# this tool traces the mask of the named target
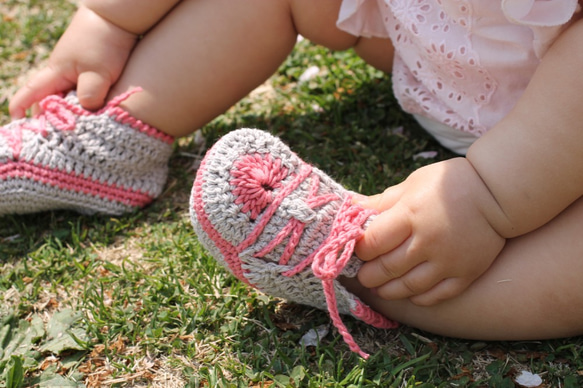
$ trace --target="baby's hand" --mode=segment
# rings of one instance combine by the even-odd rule
[[[485,206],[491,206],[493,199],[470,163],[464,158],[456,158],[424,167],[416,171],[401,184],[388,188],[385,192],[359,202],[362,206],[383,212],[373,220],[356,247],[356,253],[365,263],[357,276],[364,287],[374,288],[381,298],[389,300],[408,298],[415,304],[429,306],[458,295],[463,291],[489,267],[504,246],[505,240],[491,226],[484,215]]]
[[[13,118],[21,118],[25,116],[26,110],[48,95],[66,92],[76,88],[81,105],[90,111],[102,107],[111,85],[117,81],[136,41],[136,36],[110,23],[85,7],[81,6],[67,29],[57,44],[49,59],[48,65],[32,76],[25,86],[18,90],[11,100],[9,108],[10,113]]]

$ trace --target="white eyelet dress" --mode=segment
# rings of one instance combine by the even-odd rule
[[[566,27],[581,17],[577,0],[343,0],[337,23],[338,27],[354,35],[368,37],[390,37],[395,48],[392,76],[395,96],[404,110],[414,115],[423,126],[447,147],[463,154],[472,142],[491,128],[510,111],[525,89],[545,52]]]

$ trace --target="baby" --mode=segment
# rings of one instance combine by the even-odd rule
[[[310,169],[267,135],[245,131],[228,138],[237,151],[209,154],[207,166],[224,163],[232,167],[218,183],[237,202],[237,222],[246,221],[250,235],[225,236],[212,225],[220,220],[204,214],[223,205],[201,186],[209,179],[203,169],[193,191],[193,224],[211,252],[238,276],[254,286],[267,282],[258,276],[274,276],[269,262],[292,266],[272,280],[294,277],[304,279],[299,285],[321,281],[321,299],[313,304],[329,309],[337,327],[344,330],[336,311],[350,313],[372,324],[393,327],[388,318],[441,334],[480,339],[538,339],[583,333],[583,259],[583,243],[579,235],[583,225],[583,158],[579,148],[583,143],[582,76],[583,24],[577,0],[297,0],[232,2],[227,0],[85,0],[55,48],[47,66],[16,93],[9,107],[15,121],[0,129],[0,214],[67,208],[84,212],[121,213],[146,205],[162,191],[173,138],[188,135],[218,115],[268,78],[293,49],[297,34],[335,50],[352,48],[371,65],[392,74],[395,95],[404,109],[445,146],[464,156],[420,168],[402,183],[368,199],[344,191],[320,172]],[[238,187],[248,175],[252,186],[266,177],[278,178],[252,192]],[[274,244],[255,244],[270,225]],[[37,116],[24,119],[25,111],[38,102]],[[274,150],[256,148],[256,144],[273,144]],[[326,214],[315,227],[311,227],[317,214]],[[313,233],[323,230],[328,234],[315,238]],[[257,247],[250,257],[246,248]]]

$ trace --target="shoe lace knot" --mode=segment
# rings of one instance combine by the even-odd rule
[[[322,283],[327,308],[333,324],[337,329],[350,349],[366,359],[370,356],[361,350],[346,327],[340,316],[334,283],[352,259],[356,243],[363,235],[365,223],[376,211],[353,204],[351,195],[347,195],[343,198],[333,193],[317,195],[320,182],[319,176],[306,171],[311,177],[311,186],[303,200],[303,206],[297,208],[304,210],[301,217],[293,215],[286,227],[285,226],[269,245],[255,255],[262,257],[284,241],[285,236],[290,238],[279,261],[279,265],[287,265],[300,241],[300,237],[308,224],[315,220],[313,209],[323,206],[336,201],[342,201],[326,238],[314,251],[290,270],[281,274],[287,277],[295,276],[310,265],[313,273]],[[368,308],[362,309],[362,305],[358,305],[355,310],[366,310],[360,316],[366,322],[382,328],[395,328],[396,324]]]
[[[62,97],[58,95],[52,95],[43,99],[39,104],[43,111],[39,116],[40,119],[44,118],[53,126],[58,129],[64,131],[69,131],[74,130],[76,123],[76,119],[78,107],[71,104]]]
[[[313,257],[311,267],[313,274],[321,280],[330,317],[334,325],[352,351],[366,359],[370,356],[361,350],[341,319],[338,307],[334,282],[349,263],[353,255],[356,242],[364,233],[363,226],[370,216],[374,214],[373,210],[363,208],[351,203],[352,196],[348,195],[343,201],[339,209],[328,236],[320,246]],[[303,267],[307,264],[302,262],[296,267]]]

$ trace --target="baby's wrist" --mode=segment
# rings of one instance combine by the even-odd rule
[[[74,18],[82,19],[82,22],[90,25],[92,29],[97,29],[110,36],[114,35],[123,42],[132,42],[132,47],[141,34],[130,30],[108,18],[103,14],[92,9],[81,3]]]
[[[471,179],[473,191],[473,197],[475,201],[475,206],[494,231],[503,238],[508,238],[516,236],[516,229],[511,220],[507,217],[506,213],[497,200],[485,182],[474,167],[469,159],[464,158],[469,168],[465,170],[468,174],[472,175]]]
[[[113,25],[137,37],[145,34],[169,12],[181,0],[83,0],[82,5]]]

